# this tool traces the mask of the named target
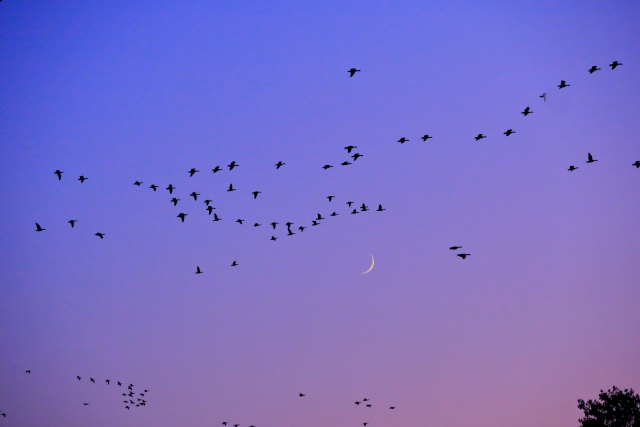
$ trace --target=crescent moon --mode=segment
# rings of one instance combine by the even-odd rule
[[[370,267],[369,268],[369,269],[362,273],[360,274],[366,274],[370,272],[374,267],[375,262],[374,258],[372,254],[370,254],[372,259],[372,262]]]

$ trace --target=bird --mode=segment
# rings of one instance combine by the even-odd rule
[[[288,228],[287,231],[288,233],[286,234],[290,236],[295,234],[297,233],[292,232],[290,228]]]
[[[347,71],[350,73],[350,77],[353,77],[356,72],[360,72],[361,70],[355,68],[351,68],[351,69]]]
[[[89,378],[91,379],[89,380],[95,384],[95,380],[93,378]]]
[[[593,159],[593,157],[591,153],[588,153],[588,159],[587,163],[592,163],[598,161],[595,159]]]
[[[362,402],[356,401],[355,404],[358,405]]]
[[[520,113],[522,114],[526,117],[529,114],[533,113],[530,109],[530,107],[526,107],[524,111]]]
[[[177,215],[181,220],[181,222],[184,222],[185,218],[188,214],[182,213],[181,213]]]
[[[385,210],[387,209],[382,208],[382,206],[383,205],[379,204],[378,209],[375,211],[381,212]]]
[[[363,157],[363,155],[359,153],[356,153],[350,157],[354,158],[353,159],[355,162],[359,157]]]
[[[83,403],[83,405],[87,406],[88,405],[90,404],[88,403]]]
[[[358,148],[359,147],[355,146],[350,145],[343,148],[350,154],[351,152],[354,148]]]
[[[154,190],[152,191],[156,191],[158,187],[157,185],[153,184],[148,187]]]
[[[211,170],[213,171],[211,172],[216,173],[222,170],[220,167],[221,166],[217,166]]]
[[[277,240],[277,237],[273,236],[271,236],[270,240],[275,241]]]
[[[81,378],[80,376],[79,376],[76,377],[80,382]]]
[[[364,398],[363,401],[369,401],[369,399],[368,398]]]
[[[563,80],[561,80],[560,84],[558,86],[559,89],[561,89],[565,87],[569,87],[571,85],[565,84],[567,83]]]
[[[333,167],[333,166],[327,164],[322,167],[325,171],[326,170]]]
[[[514,133],[517,133],[511,129],[509,129],[505,132],[504,133],[507,137]]]
[[[236,167],[240,165],[238,164],[234,161],[233,161],[228,165],[226,166],[228,166],[230,171],[234,169]]]
[[[122,384],[119,380],[117,383],[118,386],[122,386]]]
[[[234,260],[232,264],[230,265],[232,266],[236,266],[239,264]]]
[[[188,172],[190,177],[191,177],[196,173],[200,171],[194,168],[191,168]]]
[[[57,170],[53,173],[57,175],[59,180],[61,180],[63,172],[59,170]]]
[[[326,219],[322,217],[320,213],[318,213],[317,216],[316,220],[319,220],[317,221],[321,220]]]
[[[166,189],[167,190],[171,193],[169,194],[172,194],[172,191],[176,188],[171,184],[170,183]]]
[[[302,226],[301,226],[298,228],[300,232],[303,232],[306,227]]]
[[[6,413],[1,413],[0,415],[2,415],[5,419],[6,417]]]
[[[129,410],[131,408],[129,406],[125,406],[125,408]]]
[[[257,199],[258,194],[262,193],[259,191],[256,191],[252,192],[252,193],[254,197],[254,199]]]
[[[371,404],[367,404],[366,407],[372,407],[372,405]]]
[[[205,203],[208,207],[212,201],[211,199],[207,199],[203,201],[205,202],[203,203]]]
[[[368,423],[366,422],[365,422],[362,424],[366,427]]]
[[[105,234],[100,232],[95,233],[95,236],[97,236],[102,239],[104,238]]]
[[[276,225],[279,223],[275,222],[272,222],[270,225],[272,226],[274,230],[276,229]]]
[[[358,209],[352,209],[354,210],[350,213],[353,214],[357,214],[360,213],[356,210]]]
[[[221,425],[225,425],[226,427],[227,423],[226,421],[221,423],[223,424]]]
[[[486,138],[486,136],[485,136],[481,133],[479,134],[475,137],[476,142],[477,141],[481,139]]]
[[[404,137],[402,137],[397,141],[402,144],[409,141],[409,140]]]
[[[351,163],[347,161],[345,161],[340,164],[343,166],[350,165]]]
[[[196,274],[202,274],[202,272],[199,266],[198,265],[195,273]]]
[[[573,171],[579,168],[577,167],[576,167],[573,165],[571,165],[568,169],[568,171],[572,172]]]
[[[31,370],[26,370],[25,373],[30,374],[31,372]]]
[[[594,65],[595,66],[593,66],[587,71],[591,74],[592,74],[596,71],[601,69]]]
[[[333,216],[338,216],[339,214],[338,215],[335,211],[331,213],[330,216],[335,217]]]
[[[262,225],[258,223],[254,223],[253,226],[256,227],[260,226]]]
[[[287,227],[288,228],[292,227],[290,226],[295,224],[292,222],[288,222],[285,224]]]
[[[321,223],[319,223],[315,220],[312,221],[312,226],[316,226],[320,224]]]
[[[138,186],[142,186],[140,185],[144,182],[136,181],[132,184]]]
[[[393,407],[388,408],[393,410],[396,408],[392,406]]]
[[[546,93],[542,93],[544,94],[540,95],[540,98],[544,98],[543,99],[546,103]]]
[[[620,66],[624,64],[617,62],[619,61],[614,61],[610,64],[609,65],[613,71],[617,66]]]
[[[635,166],[636,168],[640,168],[640,161],[637,161],[633,163],[632,166]]]
[[[42,228],[39,223],[35,223],[36,227],[36,231],[39,232],[46,230],[47,229]]]
[[[173,206],[177,206],[177,204],[180,199],[178,199],[174,197],[174,199],[173,197],[170,201],[175,205]]]
[[[457,254],[457,256],[463,259],[466,259],[467,256],[470,256],[470,254],[466,254],[462,253],[461,254]]]
[[[197,195],[198,197],[199,193],[197,193],[194,191],[189,195],[194,198],[194,201],[197,201]]]
[[[212,212],[215,208],[211,206],[209,206],[206,209],[208,212],[210,216]]]
[[[360,208],[362,212],[365,212],[369,210],[369,207],[364,204],[366,203],[363,203]]]
[[[82,184],[85,180],[89,179],[87,178],[82,175],[80,175],[78,179]]]
[[[276,166],[276,169],[278,169],[282,166],[286,164],[285,163],[281,161],[280,161],[274,165]]]
[[[305,395],[306,394],[300,393],[299,392],[299,397],[304,397]]]
[[[236,219],[238,220],[234,221],[242,225],[244,220],[240,219]]]
[[[431,139],[434,137],[427,135],[429,134],[426,134],[424,135],[420,138],[424,141],[428,141],[426,140]]]
[[[220,218],[216,215],[218,214],[214,213],[214,217],[213,221],[216,222],[216,221],[220,221]]]
[[[229,189],[227,191],[229,192],[236,191],[236,189],[234,189],[232,184],[230,184]]]
[[[452,250],[457,250],[462,248],[462,246],[453,246],[448,249]]]
[[[109,385],[110,385],[110,381],[111,380],[107,379],[104,381]]]
[[[349,201],[345,204],[348,204],[348,207],[352,207],[350,206],[355,202]]]
[[[334,197],[335,199],[335,196],[327,196],[327,198],[329,201],[330,203]]]

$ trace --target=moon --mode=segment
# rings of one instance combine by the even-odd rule
[[[372,262],[370,267],[364,272],[360,274],[366,274],[370,272],[374,267],[375,262],[374,258],[372,254],[370,254],[372,259]]]

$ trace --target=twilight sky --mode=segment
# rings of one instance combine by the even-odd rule
[[[63,1],[7,0],[0,2],[0,256],[0,410],[0,426],[219,426],[223,420],[241,427],[401,426],[503,427],[575,426],[580,413],[575,402],[612,386],[640,388],[640,170],[630,165],[640,158],[640,3],[632,2],[281,1]],[[107,378],[147,390],[147,406],[125,410],[121,388],[103,383]],[[347,200],[387,209],[349,215]],[[211,198],[221,221],[213,222],[201,200]],[[343,168],[350,143],[363,157]],[[459,244],[470,257],[463,261],[447,248]],[[285,222],[309,228],[287,237]],[[171,204],[167,184],[177,186],[178,207]],[[319,212],[326,218],[316,227],[309,227]],[[364,276],[372,253],[376,268]],[[613,71],[607,65],[616,59],[624,64]],[[241,166],[230,172],[225,166],[233,160]],[[373,407],[353,404],[367,397]],[[529,105],[534,113],[526,117],[519,113]],[[586,165],[588,151],[599,161]],[[349,79],[351,66],[363,70]],[[572,86],[559,91],[560,78]],[[36,234],[35,221],[47,230]],[[603,68],[590,76],[591,65]],[[175,215],[188,213],[184,224]]]

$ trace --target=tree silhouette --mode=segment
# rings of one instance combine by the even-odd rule
[[[582,427],[640,427],[640,396],[634,393],[634,389],[626,389],[623,391],[614,386],[606,392],[600,389],[599,399],[586,401],[578,398],[578,408],[584,411],[584,418],[578,419]]]

